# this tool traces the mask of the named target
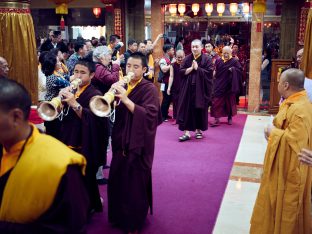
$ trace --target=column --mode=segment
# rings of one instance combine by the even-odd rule
[[[9,78],[13,79],[24,85],[31,94],[33,103],[36,103],[38,94],[38,64],[36,50],[36,45],[33,21],[31,16],[29,7],[30,5],[30,0],[4,0],[0,2],[0,56],[3,56],[7,60],[10,67]]]
[[[292,57],[296,55],[296,51],[298,48],[298,37],[297,39],[298,33],[298,29],[300,18],[300,10],[302,5],[303,7],[304,0],[299,0],[295,1],[291,0],[284,0],[282,4],[282,13],[280,26],[281,28],[280,45],[279,58],[282,59],[292,59]]]
[[[145,40],[145,23],[144,0],[134,0],[130,2],[125,3],[127,4],[126,11],[126,19],[127,24],[126,31],[127,39]]]
[[[255,0],[253,3],[252,21],[251,32],[251,37],[250,60],[249,84],[248,101],[248,112],[254,112],[259,110],[260,98],[260,87],[261,65],[262,61],[263,39],[263,22],[264,14],[266,10],[266,5],[265,0]]]

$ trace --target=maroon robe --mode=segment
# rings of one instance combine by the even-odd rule
[[[174,75],[173,83],[172,84],[171,91],[173,106],[173,118],[176,119],[177,117],[177,111],[179,98],[180,88],[181,78],[180,69],[180,65],[182,64],[179,64],[176,62],[172,64]]]
[[[186,75],[185,74],[186,69],[192,66],[192,63],[194,59],[193,54],[189,54],[191,55],[186,56],[182,63],[180,72],[181,76],[181,80],[179,102],[177,122],[179,125],[179,129],[183,131],[186,130],[193,131],[199,129],[203,131],[208,129],[208,110],[209,104],[211,100],[212,89],[212,85],[213,65],[211,60],[206,54],[202,54],[197,60],[199,66],[197,70],[193,70],[190,74]]]
[[[91,98],[96,95],[102,95],[102,93],[91,85],[89,85],[77,99],[77,101],[82,107],[82,117],[79,118],[75,111],[70,108],[67,117],[66,115],[62,121],[60,136],[60,140],[65,144],[72,147],[76,151],[84,155],[87,161],[86,174],[86,184],[90,199],[90,210],[102,211],[102,206],[98,187],[96,179],[96,173],[100,165],[106,165],[106,159],[108,140],[108,118],[103,118],[95,116],[89,108],[89,103]]]
[[[103,64],[99,63],[96,64],[96,69],[94,77],[92,79],[92,85],[99,90],[104,94],[105,93],[110,89],[111,85],[119,80],[119,74],[120,66],[116,64],[111,64],[108,66],[104,66]]]
[[[154,154],[155,139],[157,126],[161,123],[161,118],[158,92],[153,84],[147,80],[143,79],[128,96],[135,104],[134,114],[130,112],[122,102],[116,109],[116,119],[113,127],[112,138],[112,151],[113,155],[109,173],[108,188],[108,209],[109,221],[113,224],[118,226],[128,232],[140,229],[144,222],[150,206],[152,211],[152,183],[151,172]]]
[[[236,99],[236,95],[241,91],[242,87],[242,70],[241,66],[239,62],[236,58],[232,58],[226,62],[221,59],[217,61],[216,66],[216,77],[214,82],[214,86],[213,99],[211,110],[211,116],[216,118],[225,117],[231,117],[237,114]]]
[[[58,187],[54,200],[50,208],[40,217],[36,221],[32,223],[23,224],[0,221],[0,233],[7,234],[19,233],[20,234],[42,234],[40,233],[49,234],[59,233],[74,234],[86,234],[87,212],[89,205],[88,195],[83,182],[83,177],[81,172],[81,168],[75,165],[69,165],[67,171],[63,176]],[[0,207],[5,186],[10,176],[11,170],[0,177]]]

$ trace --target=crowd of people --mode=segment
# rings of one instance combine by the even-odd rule
[[[0,233],[85,233],[87,220],[91,218],[93,213],[103,211],[103,201],[99,192],[98,184],[107,184],[109,222],[128,233],[137,233],[142,227],[149,210],[153,212],[151,171],[153,162],[157,126],[171,118],[183,133],[178,140],[184,142],[191,139],[191,132],[198,141],[204,137],[203,132],[208,129],[208,111],[214,119],[210,124],[211,128],[219,126],[222,118],[227,118],[227,125],[233,125],[233,118],[237,113],[237,99],[242,93],[244,82],[244,65],[241,61],[237,44],[225,45],[220,52],[211,41],[194,40],[187,46],[182,37],[174,44],[164,44],[162,58],[153,58],[153,50],[163,35],[158,35],[155,41],[150,40],[140,41],[128,39],[126,52],[122,55],[119,49],[124,46],[118,35],[111,35],[107,45],[105,40],[89,40],[78,39],[74,45],[74,53],[68,56],[67,46],[62,40],[60,32],[54,30],[47,41],[42,43],[38,60],[38,96],[41,103],[54,104],[58,97],[61,101],[55,110],[61,112],[54,118],[45,121],[45,134],[39,132],[36,127],[28,122],[31,104],[30,94],[23,86],[8,77],[9,67],[6,60],[0,56],[0,158]],[[308,230],[311,192],[311,170],[305,164],[312,166],[311,126],[312,104],[308,98],[310,87],[301,70],[292,68],[282,72],[278,90],[283,101],[273,124],[265,130],[265,136],[268,140],[268,149],[265,157],[263,178],[251,221],[251,233],[292,233],[296,230]],[[119,101],[112,104],[114,118],[99,117],[90,108],[90,102],[96,96],[102,96],[111,90]],[[270,62],[269,51],[265,52],[260,81],[267,85]],[[107,165],[107,150],[113,151],[111,164]],[[161,104],[155,78],[160,84],[162,99]],[[108,181],[103,174],[104,168],[110,168]],[[125,87],[123,76],[132,77]],[[186,54],[183,49],[190,45],[190,53]],[[172,117],[168,114],[171,103],[173,107]],[[159,66],[159,74],[155,74],[155,66]],[[264,93],[262,98],[266,99],[268,94]]]

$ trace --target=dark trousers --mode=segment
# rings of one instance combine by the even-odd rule
[[[168,95],[167,92],[168,87],[168,83],[165,84],[165,89],[163,92],[162,90],[163,98],[161,105],[161,111],[163,119],[163,120],[168,119],[168,111],[170,106],[171,100],[171,95]]]
[[[46,134],[52,136],[57,139],[60,139],[60,137],[59,133],[60,135],[61,121],[57,118],[51,121],[46,121],[45,120],[44,125],[46,129]]]

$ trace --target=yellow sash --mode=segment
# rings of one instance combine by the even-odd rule
[[[129,83],[127,89],[126,94],[127,92],[127,96],[131,93],[136,86],[141,82],[143,78],[142,78],[136,82],[133,86]]]
[[[150,70],[151,68],[151,71],[148,77],[148,79],[152,79],[154,74],[154,60],[152,54],[150,54],[149,57],[148,62],[148,66]]]
[[[13,169],[6,184],[4,191],[0,209],[0,220],[15,223],[29,223],[36,220],[49,209],[53,202],[60,182],[62,177],[66,172],[68,165],[79,165],[84,175],[86,162],[83,156],[71,150],[66,146],[57,140],[47,135],[41,134],[35,126],[32,126],[33,132],[26,145],[21,157]]]

